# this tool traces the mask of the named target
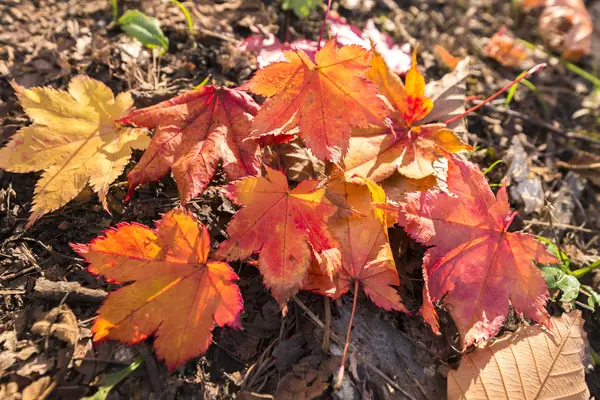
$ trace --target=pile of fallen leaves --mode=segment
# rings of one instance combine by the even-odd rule
[[[515,214],[510,208],[505,185],[494,195],[481,169],[465,159],[471,147],[463,141],[464,83],[468,73],[468,60],[457,61],[451,73],[428,85],[417,67],[416,49],[404,81],[390,68],[381,53],[358,45],[341,45],[331,39],[311,55],[296,49],[282,52],[286,59],[268,63],[240,88],[203,86],[153,106],[133,111],[130,94],[114,95],[106,85],[82,75],[73,79],[67,91],[13,86],[33,125],[22,128],[0,152],[0,168],[15,172],[41,171],[28,224],[74,199],[87,186],[93,188],[107,211],[106,195],[112,182],[125,170],[133,148],[146,151],[128,175],[130,197],[138,186],[174,174],[182,206],[167,213],[153,227],[122,222],[88,244],[71,245],[89,264],[89,271],[125,285],[108,295],[93,326],[94,339],[136,343],[153,335],[156,354],[171,370],[204,353],[211,343],[213,326],[240,328],[243,300],[231,262],[240,259],[258,267],[265,285],[286,313],[288,301],[303,289],[336,299],[348,292],[362,290],[374,304],[388,311],[408,312],[396,287],[401,283],[388,237],[388,228],[397,223],[415,240],[427,247],[422,266],[424,281],[422,317],[439,335],[437,308],[447,309],[459,330],[463,349],[476,344],[480,349],[464,357],[459,370],[449,373],[449,397],[530,398],[561,395],[572,398],[588,398],[583,369],[586,341],[578,311],[551,319],[546,309],[548,288],[536,264],[559,263],[534,236],[509,230]],[[220,165],[231,183],[222,190],[240,207],[227,228],[228,237],[212,255],[209,233],[184,207],[207,189]],[[518,314],[539,324],[525,328],[491,343],[486,341],[497,336],[511,307]],[[293,140],[297,151],[311,158],[310,170],[298,173],[297,157],[281,157],[281,150]],[[263,104],[257,103],[247,92],[266,98]]]

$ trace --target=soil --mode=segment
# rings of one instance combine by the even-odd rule
[[[101,377],[129,365],[140,355],[145,362],[113,389],[109,398],[262,398],[257,393],[273,395],[283,379],[306,379],[306,370],[318,371],[327,384],[336,366],[327,360],[340,355],[343,344],[332,340],[328,352],[321,350],[326,302],[318,296],[303,292],[284,318],[252,265],[234,262],[245,302],[242,330],[216,329],[214,343],[206,354],[171,372],[153,356],[151,339],[130,348],[115,342],[92,344],[90,328],[102,297],[117,286],[90,274],[68,243],[86,243],[117,223],[134,221],[148,225],[179,204],[176,186],[171,178],[142,186],[130,202],[125,204],[126,174],[142,154],[137,151],[124,174],[112,184],[108,200],[111,214],[104,211],[94,193],[86,192],[59,210],[45,215],[29,229],[25,227],[38,174],[15,174],[0,170],[0,335],[16,330],[18,350],[33,349],[35,356],[16,360],[0,377],[0,386],[15,381],[20,389],[48,375],[56,384],[50,398],[77,398],[93,394]],[[281,10],[279,2],[271,0],[185,1],[197,29],[191,38],[184,17],[172,3],[155,0],[118,2],[121,9],[138,9],[159,19],[169,42],[169,51],[160,56],[143,48],[114,24],[109,1],[4,0],[0,5],[0,146],[29,122],[9,85],[12,80],[24,86],[49,86],[64,89],[72,77],[84,73],[107,84],[115,93],[131,89],[138,109],[154,104],[195,87],[209,75],[216,84],[234,87],[247,80],[257,68],[254,57],[234,47],[258,25],[282,39],[317,38],[325,7],[320,7],[304,20]],[[521,139],[534,174],[542,178],[545,204],[540,212],[525,212],[523,203],[512,197],[512,207],[520,211],[516,228],[557,241],[576,269],[598,259],[600,223],[600,182],[594,170],[571,168],[578,159],[588,164],[600,161],[600,100],[593,101],[593,85],[539,52],[534,57],[551,65],[532,79],[539,96],[521,87],[509,108],[515,112],[507,114],[500,101],[469,116],[469,143],[478,147],[471,157],[484,169],[505,156],[514,137]],[[412,316],[379,310],[360,295],[353,337],[355,355],[351,357],[346,382],[341,391],[324,390],[321,398],[367,399],[444,398],[447,371],[457,366],[461,354],[456,350],[457,333],[449,318],[442,314],[442,336],[436,338],[418,315],[422,285],[420,266],[424,249],[408,239],[400,229],[393,229],[391,238],[402,282],[400,291]],[[526,14],[513,11],[510,2],[448,0],[426,1],[381,0],[377,1],[334,1],[333,10],[360,28],[371,17],[398,42],[419,42],[421,64],[427,80],[439,79],[447,70],[435,56],[433,47],[438,43],[458,57],[470,56],[472,72],[467,94],[485,99],[520,73],[483,56],[482,45],[504,24],[522,39],[542,45],[537,29],[538,10]],[[219,189],[226,180],[220,175],[203,195],[189,204],[195,216],[209,227],[216,243],[225,239],[225,229],[235,209]],[[75,314],[77,339],[74,344],[32,332],[32,326],[46,312],[64,302]],[[586,297],[579,298],[591,347],[600,353],[600,314],[585,307]],[[332,303],[331,331],[344,338],[351,305],[351,297]],[[36,287],[44,282],[73,282],[91,291],[68,296],[64,285],[53,295],[40,295]],[[600,396],[600,371],[586,374],[592,395]],[[499,183],[508,171],[506,163],[497,165],[488,175],[491,183]],[[577,64],[589,72],[597,70],[598,60],[588,55]],[[583,282],[600,292],[600,273],[586,275]],[[548,310],[557,315],[567,306],[552,300]],[[600,1],[587,2],[590,9],[600,10]],[[555,216],[553,227],[548,227],[551,214]],[[363,4],[355,9],[347,8],[353,3]]]

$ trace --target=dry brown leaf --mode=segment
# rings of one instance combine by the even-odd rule
[[[7,400],[17,399],[20,398],[18,389],[18,385],[14,382],[9,382],[8,384],[4,384],[0,385],[0,399]]]
[[[541,36],[548,45],[553,49],[562,52],[563,58],[570,61],[576,61],[580,59],[582,55],[591,53],[593,26],[593,22],[583,0],[547,0],[546,7],[539,18],[539,31]]]
[[[317,398],[327,389],[333,373],[339,367],[340,357],[333,357],[324,362],[317,368],[319,361],[315,356],[310,356],[303,359],[300,363],[293,366],[293,371],[286,375],[279,381],[275,395],[275,398],[279,400],[308,400]]]
[[[450,372],[448,376],[448,399],[589,399],[590,394],[585,379],[584,363],[587,342],[580,311],[574,311],[559,318],[552,318],[550,332],[545,331],[538,325],[522,328],[513,333],[507,334],[491,344],[489,342],[481,345],[474,351],[464,356],[458,370]]]
[[[23,390],[22,400],[43,400],[47,398],[55,387],[57,382],[53,382],[51,377],[47,376],[32,383]]]
[[[75,316],[68,306],[63,304],[62,306],[55,308],[44,314],[43,318],[33,324],[32,331],[43,336],[47,336],[51,335],[56,337],[61,340],[70,344],[74,347],[77,343],[79,335],[77,321]]]

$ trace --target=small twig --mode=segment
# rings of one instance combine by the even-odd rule
[[[34,271],[38,271],[38,267],[34,266],[23,269],[23,270],[20,271],[2,276],[0,276],[0,282],[3,282],[13,280]]]
[[[525,224],[533,225],[542,226],[548,227],[553,226],[560,229],[567,229],[576,231],[580,231],[586,233],[600,233],[600,231],[573,225],[557,223],[551,223],[543,221],[528,220],[524,220]]]
[[[0,290],[0,296],[9,295],[22,295],[26,293],[26,291],[24,290]]]
[[[405,369],[406,370],[407,370],[410,377],[415,384],[418,388],[425,399],[429,400],[429,398],[426,392],[420,382],[416,377],[412,371],[409,365],[406,363],[402,354],[399,350],[396,350],[396,353],[400,362]]]
[[[578,140],[590,143],[596,145],[600,145],[600,141],[594,139],[590,137],[576,134],[571,132],[566,132],[561,129],[556,127],[551,124],[534,117],[522,113],[511,109],[503,108],[496,107],[490,104],[486,104],[485,107],[493,111],[511,116],[522,120],[529,123],[543,128],[567,138],[572,139]]]
[[[220,33],[216,32],[203,28],[198,28],[198,31],[205,35],[214,37],[227,41],[236,45],[238,45],[242,42],[234,38],[229,37]]]
[[[570,164],[559,160],[557,162],[556,160],[556,165],[563,168],[575,170],[596,169],[600,168],[600,162],[596,163],[577,165]]]
[[[322,349],[325,353],[329,351],[329,340],[331,320],[331,301],[329,297],[325,296],[324,297],[325,322],[322,343]]]
[[[403,395],[410,400],[416,400],[408,393],[404,390],[395,382],[379,369],[367,360],[360,358],[360,361],[366,366],[381,377],[383,379],[392,387]],[[309,317],[311,321],[322,329],[325,327],[324,323],[300,300],[296,297],[293,297],[295,303],[303,309]],[[332,331],[330,331],[330,338],[340,345],[345,345],[345,340],[338,335]],[[349,346],[358,356],[357,348],[350,342]]]
[[[100,289],[93,289],[82,287],[78,282],[55,282],[42,278],[38,278],[32,291],[29,295],[34,298],[53,301],[60,301],[65,295],[69,295],[68,300],[69,303],[79,303],[100,304],[106,297],[108,293]]]

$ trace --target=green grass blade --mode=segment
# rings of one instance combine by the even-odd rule
[[[176,0],[169,0],[169,1],[177,6],[181,11],[184,15],[188,26],[188,30],[190,34],[190,35],[193,39],[194,32],[194,28],[193,23],[191,16],[191,14],[189,11],[186,6],[183,5],[180,1]]]

